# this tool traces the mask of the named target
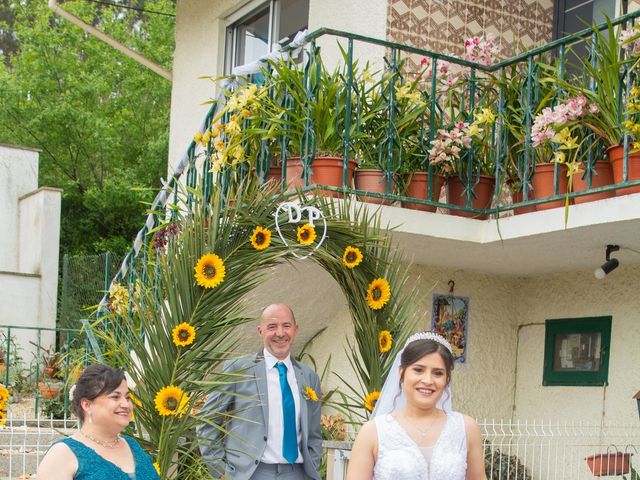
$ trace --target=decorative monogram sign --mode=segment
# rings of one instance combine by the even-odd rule
[[[291,253],[297,258],[302,260],[308,258],[321,246],[325,239],[327,234],[327,222],[322,212],[316,206],[304,206],[294,202],[283,202],[278,207],[275,213],[275,224],[277,232],[280,238],[287,247],[291,249]],[[286,224],[308,224],[315,228],[317,222],[322,228],[322,235],[313,248],[305,255],[299,254],[296,247],[289,244],[281,231],[281,223]]]

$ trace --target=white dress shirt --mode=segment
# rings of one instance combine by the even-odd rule
[[[281,362],[285,364],[287,368],[287,380],[291,389],[295,405],[296,419],[296,427],[298,446],[298,456],[295,463],[302,463],[303,461],[300,451],[301,439],[300,416],[300,396],[293,365],[289,354],[283,361],[278,359],[264,348],[264,357],[266,369],[266,375],[268,391],[268,409],[267,444],[263,455],[259,461],[270,464],[285,463],[289,463],[284,458],[282,452],[284,430],[283,425],[282,395],[278,370],[275,366],[277,362]]]

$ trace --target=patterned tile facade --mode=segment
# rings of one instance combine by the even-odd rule
[[[497,36],[503,58],[508,57],[532,47],[548,43],[552,36],[553,0],[389,0],[389,6],[387,22],[387,40],[394,41],[441,53],[448,53],[461,58],[464,50],[463,43],[465,38],[491,32]],[[419,63],[420,58],[413,56],[408,61],[416,67]]]

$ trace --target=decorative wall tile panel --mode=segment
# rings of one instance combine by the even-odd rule
[[[462,56],[464,49],[463,43],[465,38],[490,32],[497,35],[502,56],[506,57],[525,49],[551,42],[553,11],[553,0],[389,0],[389,6],[387,22],[387,40],[403,43],[398,38],[408,38],[402,33],[411,32],[411,45],[419,48]]]

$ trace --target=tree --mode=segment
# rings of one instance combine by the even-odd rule
[[[61,249],[63,253],[95,253],[109,250],[121,253],[128,249],[137,231],[143,224],[146,205],[160,186],[159,178],[166,173],[171,83],[89,35],[76,26],[54,15],[42,0],[9,0],[0,12],[0,34],[11,31],[11,35],[0,36],[0,42],[7,38],[15,39],[16,46],[9,48],[0,43],[4,58],[0,65],[0,142],[30,146],[40,149],[40,184],[64,189],[62,201]],[[174,43],[174,17],[148,11],[174,13],[176,4],[170,0],[142,0],[126,3],[131,9],[85,1],[64,2],[65,8],[166,68],[171,66]]]

